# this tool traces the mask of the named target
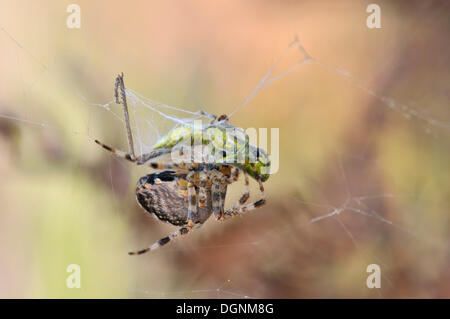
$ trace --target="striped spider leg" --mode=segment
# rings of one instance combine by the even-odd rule
[[[248,178],[246,181],[247,191],[236,204],[225,212],[220,220],[223,221],[235,216],[239,215],[263,206],[266,202],[265,198],[264,187],[260,179],[257,180],[259,184],[259,188],[261,193],[261,199],[255,202],[248,204],[244,205],[248,199],[250,195],[248,189]]]
[[[226,194],[222,192],[221,195],[223,196],[221,204],[221,210],[218,215],[214,210],[214,214],[217,220],[224,221],[233,217],[252,210],[262,206],[265,204],[265,198],[264,187],[261,180],[257,179],[262,198],[255,202],[245,205],[248,200],[250,196],[249,181],[248,173],[244,170],[238,169],[240,168],[236,168],[235,172],[232,176],[228,177],[223,175],[219,180],[219,183],[213,185],[218,189],[221,185],[225,185],[230,184],[238,180],[239,176],[239,171],[242,171],[244,176],[246,191],[236,203],[230,208],[227,211],[223,212],[223,206]],[[214,200],[217,196],[212,195],[213,201],[213,210],[214,208]]]

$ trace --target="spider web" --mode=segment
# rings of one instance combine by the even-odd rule
[[[376,209],[384,205],[403,205],[402,209],[409,209],[414,202],[420,202],[417,194],[367,193],[356,192],[351,189],[357,187],[349,182],[348,173],[344,163],[367,160],[364,156],[344,154],[338,154],[334,160],[334,178],[330,178],[335,187],[343,190],[340,199],[319,199],[319,203],[298,193],[291,195],[292,202],[285,206],[299,212],[300,216],[294,218],[294,222],[280,222],[271,229],[264,229],[257,236],[247,229],[247,240],[206,246],[178,242],[155,253],[160,256],[170,252],[181,252],[183,257],[191,251],[204,251],[222,249],[235,249],[239,246],[251,251],[264,251],[270,243],[284,244],[286,234],[290,236],[309,228],[326,223],[333,223],[352,244],[354,248],[360,250],[368,264],[375,262],[387,267],[384,262],[372,254],[364,252],[360,231],[355,233],[354,217],[360,217],[355,226],[369,227],[375,223],[394,229],[408,240],[420,241],[433,249],[448,251],[448,244],[426,232],[416,231],[414,227],[397,222],[381,213]],[[283,54],[268,70],[248,96],[229,113],[230,121],[263,91],[267,90],[273,84],[287,78],[292,72],[301,72],[301,68],[308,64],[328,71],[347,81],[355,88],[373,97],[375,107],[380,107],[389,115],[391,111],[402,115],[406,120],[417,122],[426,134],[438,139],[447,140],[450,127],[450,122],[430,115],[419,107],[414,107],[377,92],[366,86],[350,72],[333,66],[316,59],[306,51],[297,36]],[[202,108],[173,107],[148,98],[127,86],[127,76],[132,77],[131,73],[125,77],[126,91],[133,123],[133,132],[139,155],[152,149],[153,144],[169,129],[178,124],[192,123],[193,120],[201,118],[195,111]],[[206,287],[192,287],[185,289],[169,289],[164,291],[144,288],[139,285],[129,291],[132,297],[185,297],[256,298],[270,294],[256,294],[253,289],[248,291],[240,285],[240,268],[237,264],[217,284]],[[27,95],[43,75],[51,72],[48,67],[36,58],[4,28],[0,26],[0,30],[4,36],[2,42],[14,48],[20,72],[24,73],[20,65],[25,60],[37,66],[38,72],[32,81],[26,82],[23,73],[20,78],[24,102],[28,102]],[[65,131],[63,125],[42,122],[38,112],[26,117],[1,113],[0,118],[22,126],[35,126],[44,130]],[[106,103],[91,103],[83,93],[78,93],[80,100],[88,107],[90,116],[96,110],[110,115],[122,125],[123,119],[121,110],[112,99]],[[92,131],[92,127],[88,121],[85,130],[73,130],[71,134],[84,136],[90,144],[97,136]],[[116,192],[112,167],[117,164],[127,168],[123,162],[112,157],[109,163],[109,176],[112,193]],[[383,285],[392,286],[391,278],[383,275]],[[288,59],[295,60],[287,68],[283,68],[283,63]],[[154,239],[161,237],[166,233],[155,232]],[[121,205],[118,200],[114,200],[119,214]],[[207,224],[196,232],[200,232],[211,224]],[[156,270],[159,262],[150,265]],[[383,290],[374,290],[381,295]],[[270,193],[266,194],[270,203]]]

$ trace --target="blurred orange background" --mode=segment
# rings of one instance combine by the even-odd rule
[[[450,204],[450,158],[449,65],[450,7],[445,1],[377,1],[381,9],[381,29],[369,29],[366,25],[368,1],[76,1],[81,9],[81,28],[72,30],[66,26],[68,1],[0,1],[0,117],[0,298],[343,298],[450,298],[449,210]],[[150,98],[191,111],[203,110],[217,114],[229,114],[240,105],[278,58],[285,57],[273,72],[275,76],[305,58],[295,50],[286,50],[296,35],[315,62],[304,64],[260,92],[232,116],[231,122],[238,127],[280,128],[280,170],[266,182],[267,205],[243,217],[220,224],[211,219],[200,230],[157,251],[137,257],[127,255],[128,251],[141,249],[176,229],[147,215],[136,203],[134,192],[137,179],[152,170],[114,159],[92,141],[96,138],[120,149],[126,149],[126,138],[119,105],[110,104],[111,111],[97,105],[112,101],[116,73],[125,72],[125,85]],[[149,111],[140,113],[141,133],[150,144],[170,128],[170,122]],[[371,264],[381,265],[381,289],[368,289],[366,267]],[[67,265],[81,266],[81,289],[66,287]],[[229,206],[243,191],[242,181],[232,186],[227,200]],[[323,65],[351,72],[351,78]],[[392,109],[383,97],[391,97],[397,105]],[[340,213],[317,219],[334,211]],[[252,198],[257,198],[254,184]]]

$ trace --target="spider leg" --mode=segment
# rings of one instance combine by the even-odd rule
[[[243,170],[244,174],[245,183],[246,191],[242,196],[239,201],[239,205],[241,205],[241,206],[246,203],[250,196],[249,181],[249,179],[248,174],[246,170]]]
[[[244,194],[241,197],[238,202],[235,203],[232,208],[227,211],[235,211],[239,209],[239,207],[241,207],[246,203],[250,196],[249,181],[248,173],[244,170],[243,171],[245,180],[245,184],[246,190]]]
[[[185,170],[183,163],[178,164],[176,163],[162,163],[153,162],[149,163],[149,165],[151,168],[160,170],[161,169],[178,169]]]
[[[212,203],[212,207],[214,215],[216,220],[220,220],[224,212],[224,208],[226,195],[227,191],[227,185],[232,183],[238,180],[239,176],[239,169],[236,168],[234,172],[230,177],[225,176],[222,172],[218,171],[214,171],[214,177],[212,181],[211,193]]]
[[[195,188],[193,184],[189,182],[187,189],[188,193],[188,212],[187,221],[186,225],[169,235],[159,240],[150,246],[144,249],[137,251],[133,252],[129,252],[129,255],[139,255],[156,249],[168,243],[175,238],[189,233],[195,228],[201,227],[202,223],[194,223],[194,219],[197,214],[197,196]],[[186,179],[190,179],[193,174],[192,172]]]
[[[147,162],[151,159],[156,158],[169,153],[172,151],[171,148],[159,148],[157,149],[152,151],[148,153],[138,156],[136,161],[138,166],[146,163]]]
[[[233,217],[247,212],[253,210],[262,206],[266,203],[265,199],[261,199],[257,201],[243,206],[240,206],[235,209],[230,209],[225,212],[223,216],[223,217],[219,220],[224,221]]]
[[[116,156],[120,158],[123,158],[131,162],[136,162],[136,158],[131,154],[111,147],[97,140],[95,140],[96,143],[101,146],[105,149],[110,152]]]
[[[199,191],[198,202],[199,200],[199,207],[205,208],[206,206],[207,196],[207,192],[206,183],[207,185],[208,176],[206,171],[206,167],[205,165],[205,169],[199,173],[200,184],[198,189]]]
[[[223,213],[222,197],[223,189],[220,183],[214,182],[212,185],[211,193],[212,201],[212,207],[214,215],[216,219],[216,220],[220,219]]]
[[[239,178],[239,173],[240,169],[239,168],[235,168],[233,173],[232,173],[230,177],[224,177],[226,178],[222,181],[225,182],[226,184],[230,184],[236,182]]]
[[[112,153],[117,157],[125,159],[138,165],[146,164],[144,163],[148,162],[148,160],[161,156],[165,154],[170,153],[170,149],[164,148],[158,149],[153,151],[149,153],[146,153],[136,157],[131,154],[114,148],[103,143],[98,140],[95,140],[95,144],[96,143],[101,146],[108,151]]]
[[[143,254],[149,251],[155,250],[164,245],[165,245],[175,238],[181,236],[181,235],[185,235],[192,231],[192,229],[200,227],[203,224],[199,223],[195,223],[189,222],[188,225],[182,227],[176,231],[169,235],[163,238],[162,238],[150,246],[144,249],[137,251],[133,252],[129,252],[129,255],[138,255]]]
[[[226,184],[222,184],[223,185],[220,185],[221,200],[220,202],[221,216],[223,215],[224,211],[225,202],[227,190],[227,186]]]
[[[255,202],[246,205],[242,205],[248,200],[249,196],[249,192],[246,192],[236,204],[225,212],[220,220],[223,221],[252,210],[258,208],[262,206],[266,203],[264,191],[264,187],[260,179],[258,179],[259,186],[261,194],[261,199]],[[247,180],[246,183],[247,185]]]

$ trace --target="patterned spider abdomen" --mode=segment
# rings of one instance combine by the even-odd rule
[[[188,198],[186,190],[180,188],[176,178],[183,178],[176,175],[176,172],[172,170],[163,170],[140,178],[137,184],[136,191],[136,198],[141,207],[158,219],[176,226],[183,226],[187,224],[188,206]],[[203,223],[208,219],[212,212],[212,203],[210,195],[207,198],[205,207],[198,206],[196,215],[192,217],[194,223]],[[211,194],[208,190],[206,194]]]

